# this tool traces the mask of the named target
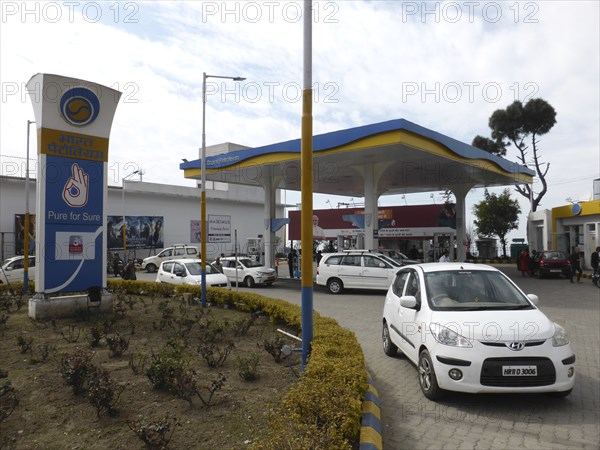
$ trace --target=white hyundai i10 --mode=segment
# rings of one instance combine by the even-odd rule
[[[542,313],[536,306],[538,299],[534,294],[526,295],[502,272],[490,266],[461,263],[429,263],[406,266],[400,269],[388,291],[384,305],[382,336],[384,353],[393,357],[399,349],[417,366],[419,383],[423,393],[428,399],[437,400],[445,390],[473,393],[553,393],[559,396],[568,395],[573,388],[575,377],[575,356],[565,330]]]

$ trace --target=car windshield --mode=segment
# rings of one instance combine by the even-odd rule
[[[197,275],[201,275],[201,263],[199,262],[189,262],[184,264],[189,274],[193,276]],[[206,264],[206,274],[218,273],[218,271],[213,267],[209,264]]]
[[[239,262],[244,266],[248,268],[261,267],[262,267],[262,264],[249,258],[244,258],[242,259],[238,259]]]
[[[12,257],[3,261],[1,265],[2,267],[8,264],[13,261],[20,259],[23,259],[23,257]]]
[[[506,276],[499,271],[475,270],[450,270],[430,272],[425,274],[425,282],[428,300],[431,308],[435,310],[479,310],[528,309],[534,308],[528,300],[512,283]]]

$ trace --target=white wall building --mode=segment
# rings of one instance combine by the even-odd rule
[[[106,210],[106,215],[127,216],[164,216],[163,232],[164,246],[180,243],[191,243],[191,222],[200,220],[200,189],[195,187],[185,187],[128,180],[124,182],[124,187],[108,186],[108,204]],[[264,193],[262,188],[221,183],[207,182],[207,216],[215,215],[230,216],[230,225],[231,233],[229,242],[207,243],[207,253],[210,260],[222,253],[230,254],[234,252],[235,231],[237,230],[237,248],[240,253],[247,253],[247,239],[256,238],[267,233],[264,214]],[[25,179],[21,177],[0,177],[0,261],[15,254],[15,215],[25,213]],[[29,190],[29,208],[31,214],[35,214],[36,206],[35,180],[31,180]],[[284,206],[278,191],[276,205],[276,217],[285,218]],[[154,254],[160,249],[136,249],[136,257],[141,258]],[[280,251],[283,247],[283,229],[276,233],[280,244],[274,251]]]

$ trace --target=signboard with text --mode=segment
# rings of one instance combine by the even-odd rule
[[[107,200],[107,168],[109,135],[120,92],[98,84],[82,80],[49,74],[37,74],[28,81],[27,88],[34,108],[38,138],[38,159],[42,176],[37,179],[36,248],[38,265],[36,273],[36,292],[46,294],[63,293],[82,291],[94,286],[106,286],[106,223],[105,208]]]
[[[208,215],[207,225],[208,229],[208,236],[207,243],[231,243],[231,215]],[[201,226],[199,220],[190,220],[190,243],[201,243]]]

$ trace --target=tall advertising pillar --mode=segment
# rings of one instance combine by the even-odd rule
[[[121,93],[105,86],[83,80],[50,74],[35,74],[26,85],[34,108],[38,139],[38,157],[36,243],[36,297],[45,297],[49,294],[83,291],[94,286],[106,287],[106,232],[107,170],[109,139],[112,122]]]

